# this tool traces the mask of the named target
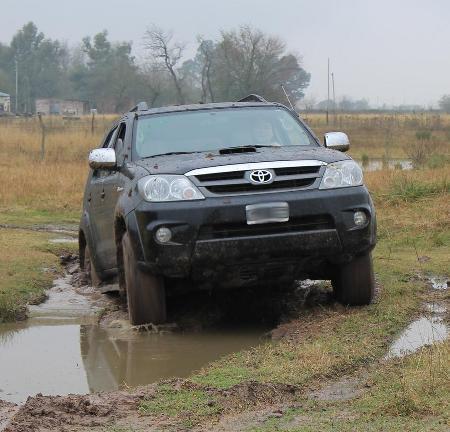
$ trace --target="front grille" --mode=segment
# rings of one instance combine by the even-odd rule
[[[280,189],[294,189],[307,187],[313,184],[315,180],[314,178],[310,179],[304,179],[284,180],[274,181],[273,183],[257,185],[250,183],[229,184],[221,185],[206,186],[207,190],[213,193],[218,194],[234,193],[251,192],[251,193],[265,191]]]
[[[202,191],[211,195],[228,195],[249,194],[282,190],[286,191],[313,187],[316,181],[322,174],[321,170],[325,164],[320,161],[293,161],[299,165],[295,165],[290,161],[286,161],[285,165],[281,162],[270,162],[252,163],[250,168],[243,169],[239,166],[236,171],[228,171],[229,167],[218,167],[216,172],[211,172],[214,168],[206,168],[207,173],[200,169],[198,173],[193,173],[190,177],[198,187],[203,188]],[[251,171],[259,169],[259,166],[271,172],[273,176],[273,181],[269,183],[256,184],[250,181]],[[221,173],[220,168],[226,170]]]
[[[245,171],[235,171],[231,172],[225,172],[209,174],[204,174],[195,176],[198,181],[202,182],[219,181],[228,180],[243,179],[245,174]]]
[[[241,237],[247,237],[294,232],[302,232],[326,229],[333,229],[334,225],[333,218],[328,215],[321,215],[317,216],[311,216],[295,218],[283,223],[273,223],[249,225],[245,222],[204,225],[199,229],[198,240],[204,240],[221,239]]]
[[[299,166],[297,167],[289,167],[275,168],[274,170],[276,175],[279,176],[288,176],[306,174],[316,174],[320,171],[320,166]]]

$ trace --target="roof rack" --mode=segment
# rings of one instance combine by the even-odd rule
[[[145,111],[149,109],[147,103],[145,101],[141,101],[134,107],[129,111],[132,112]]]
[[[238,102],[257,102],[266,103],[267,101],[262,97],[256,94],[251,94],[237,101]]]

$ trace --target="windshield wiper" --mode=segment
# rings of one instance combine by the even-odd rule
[[[180,151],[178,152],[170,152],[158,154],[148,156],[141,158],[144,159],[151,158],[159,156],[172,155],[179,155],[184,154],[199,153],[195,151],[185,152],[187,151]]]
[[[245,145],[241,146],[236,146],[224,148],[219,150],[219,154],[239,153],[252,152],[256,152],[257,147],[258,148],[277,148],[280,146],[272,145]]]

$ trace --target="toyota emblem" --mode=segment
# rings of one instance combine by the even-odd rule
[[[262,184],[271,183],[273,179],[273,175],[271,171],[263,169],[258,169],[260,170],[254,170],[250,172],[249,178],[252,183],[257,184]]]

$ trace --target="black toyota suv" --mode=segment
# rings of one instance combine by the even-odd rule
[[[326,133],[323,145],[294,111],[278,103],[270,103],[254,94],[238,102],[173,106],[149,109],[145,103],[141,103],[121,118],[106,135],[100,147],[89,154],[90,171],[86,186],[79,234],[80,264],[95,286],[118,275],[120,289],[127,297],[131,324],[162,323],[166,320],[166,296],[197,289],[220,289],[262,284],[283,284],[307,278],[331,280],[337,299],[347,305],[368,305],[373,298],[374,282],[371,252],[376,243],[376,221],[373,203],[364,184],[360,166],[344,153],[349,147],[348,136],[339,132]]]

